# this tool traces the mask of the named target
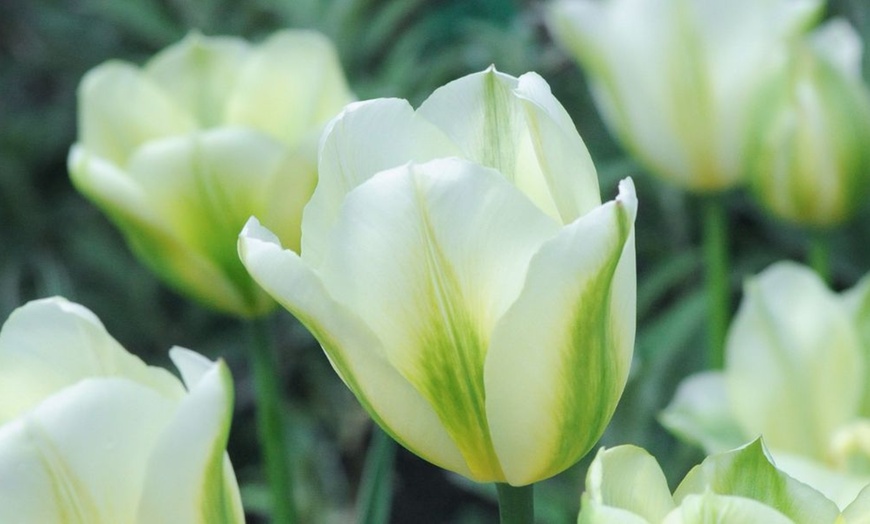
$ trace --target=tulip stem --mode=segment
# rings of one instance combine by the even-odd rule
[[[826,240],[822,231],[812,231],[810,234],[810,242],[808,254],[808,260],[810,265],[824,282],[829,283],[831,279],[830,254]]]
[[[396,454],[396,442],[377,425],[373,425],[371,439],[364,466],[357,500],[358,512],[358,522],[365,524],[384,524],[389,521],[392,498],[393,466]]]
[[[722,369],[724,362],[724,348],[730,313],[728,244],[728,224],[723,199],[719,194],[704,198],[704,247],[706,267],[706,284],[708,299],[709,332],[708,369]]]
[[[257,404],[256,408],[258,432],[263,452],[263,459],[272,496],[272,522],[276,524],[291,524],[296,522],[296,511],[293,495],[291,470],[285,436],[284,418],[282,414],[279,381],[276,373],[277,367],[268,334],[268,324],[263,318],[251,320],[252,342],[251,356]]]
[[[497,489],[499,505],[500,519],[500,524],[534,524],[534,510],[533,483],[526,486],[515,487],[505,483],[497,483]]]

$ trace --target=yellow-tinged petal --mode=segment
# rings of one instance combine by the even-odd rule
[[[31,301],[12,313],[0,332],[0,424],[13,419],[64,388],[90,377],[121,377],[141,384],[170,399],[179,399],[184,393],[177,379],[161,368],[149,367],[138,358],[125,350],[107,332],[97,317],[85,308],[59,297]]]
[[[859,493],[854,501],[850,503],[843,513],[845,524],[870,524],[870,484]]]
[[[239,238],[239,253],[242,261],[255,280],[312,332],[320,343],[338,374],[373,418],[394,438],[410,450],[436,465],[469,476],[468,467],[431,406],[387,361],[380,339],[353,311],[339,303],[329,294],[319,274],[311,268],[292,250],[283,249],[278,238],[252,218],[245,227]]]
[[[310,194],[314,186],[309,173],[291,172],[286,150],[281,144],[265,135],[249,130],[237,128],[223,128],[152,142],[141,148],[131,160],[129,173],[148,195],[153,211],[170,224],[181,252],[166,252],[157,248],[147,253],[149,263],[156,267],[164,263],[163,258],[201,259],[214,265],[221,275],[218,282],[197,274],[181,274],[186,279],[180,282],[186,292],[197,297],[209,297],[207,302],[234,306],[233,311],[240,314],[257,314],[270,309],[273,303],[251,280],[238,260],[235,238],[252,211],[266,208],[265,202],[274,198],[269,192],[275,179],[279,177],[293,177],[302,182],[297,192]],[[288,242],[296,240],[296,227],[290,224],[291,237]]]
[[[530,263],[523,290],[513,305],[499,321],[493,334],[485,368],[486,408],[494,445],[508,481],[515,485],[523,485],[560,473],[587,453],[598,439],[612,416],[626,380],[634,345],[636,282],[635,278],[634,221],[637,203],[633,183],[628,178],[620,184],[620,194],[616,200],[597,208],[568,226],[541,247]]]
[[[234,91],[228,100],[226,124],[247,126],[275,137],[288,145],[295,145],[313,133],[319,133],[321,127],[354,98],[346,83],[336,51],[328,39],[315,31],[280,31],[252,50],[242,70]]]
[[[0,523],[133,524],[150,452],[173,411],[174,402],[141,384],[119,378],[93,378],[83,380],[46,399],[31,411],[0,427]]]
[[[746,294],[729,331],[726,350],[726,380],[733,414],[747,436],[762,434],[771,448],[822,459],[834,431],[855,416],[862,400],[864,363],[859,339],[846,308],[812,270],[792,263],[782,262],[774,265],[746,284]]]
[[[137,515],[137,523],[176,522],[211,524],[242,523],[244,519],[237,483],[225,452],[234,405],[232,380],[229,370],[224,362],[213,363],[193,352],[175,347],[171,352],[172,358],[181,372],[189,391],[178,406],[151,453]]]
[[[191,132],[196,129],[196,123],[187,112],[181,110],[148,78],[135,66],[121,62],[110,61],[88,72],[83,79],[78,92],[80,112],[79,117],[79,143],[92,154],[102,157],[123,168],[132,152],[145,142],[158,138]]]
[[[407,101],[399,99],[379,99],[350,104],[325,129],[320,150],[319,181],[310,202],[304,211],[302,251],[307,262],[313,267],[318,267],[322,260],[328,234],[339,214],[340,207],[347,193],[379,172],[411,162],[423,162],[441,157],[459,156],[460,151],[441,131],[416,113]]]
[[[348,195],[330,239],[331,243],[321,273],[332,297],[356,311],[381,340],[389,362],[429,401],[468,462],[474,478],[484,481],[500,480],[502,475],[488,435],[483,374],[485,356],[492,327],[521,290],[528,262],[541,243],[558,232],[558,225],[542,213],[496,171],[463,160],[449,159],[405,166],[380,173]]]
[[[195,32],[190,34],[181,41],[165,49],[151,59],[143,69],[145,75],[153,80],[175,104],[178,111],[190,114],[201,129],[223,124],[226,118],[226,104],[237,83],[242,66],[249,55],[249,45],[241,39],[229,37],[207,37]]]

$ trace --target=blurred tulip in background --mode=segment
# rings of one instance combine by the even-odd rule
[[[69,170],[75,187],[102,209],[121,230],[134,252],[174,288],[208,306],[234,315],[253,316],[271,310],[275,303],[255,285],[237,258],[236,237],[249,216],[256,213],[290,249],[299,250],[301,212],[316,186],[316,146],[324,124],[352,99],[333,46],[326,38],[312,31],[280,31],[256,46],[233,37],[208,37],[195,33],[151,58],[142,68],[121,61],[109,61],[89,71],[79,86],[79,136],[69,155]]]

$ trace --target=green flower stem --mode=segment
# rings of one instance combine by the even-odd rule
[[[500,519],[500,524],[534,524],[534,511],[533,484],[520,487],[515,487],[505,483],[497,483],[497,488],[499,505]]]
[[[250,352],[257,402],[257,416],[258,432],[263,451],[263,459],[272,495],[272,522],[276,524],[293,524],[297,521],[295,504],[293,498],[292,479],[285,435],[284,419],[282,415],[280,391],[276,372],[277,368],[269,339],[267,322],[262,318],[255,318],[251,322],[253,344]]]
[[[722,369],[724,362],[724,348],[730,313],[728,242],[728,224],[722,197],[718,195],[713,195],[704,199],[704,247],[706,271],[706,283],[709,312],[709,328],[708,369]]]
[[[831,279],[830,256],[829,246],[824,236],[825,232],[820,230],[810,232],[810,241],[808,255],[809,265],[816,271],[823,281],[830,283]]]
[[[392,499],[393,468],[397,447],[395,441],[375,424],[372,429],[371,442],[367,454],[362,475],[360,489],[357,500],[358,514],[358,522],[365,524],[385,524],[389,521]]]

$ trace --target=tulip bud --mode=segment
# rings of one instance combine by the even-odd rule
[[[662,416],[663,424],[683,438],[703,445],[709,454],[762,435],[779,467],[793,477],[812,486],[843,507],[850,503],[862,488],[870,483],[870,428],[868,424],[866,375],[868,363],[859,328],[859,310],[870,295],[870,285],[864,284],[844,295],[838,295],[829,290],[813,271],[798,264],[779,262],[747,282],[743,301],[729,330],[724,372],[706,372],[689,378],[680,386],[674,399]]]
[[[655,459],[642,449],[627,445],[599,450],[587,473],[586,487],[578,520],[579,524],[641,523],[656,524],[703,524],[713,522],[751,524],[832,524],[840,522],[840,513],[835,505],[820,493],[779,471],[770,460],[761,441],[757,440],[741,448],[709,457],[689,472],[671,497],[665,477]]]
[[[626,148],[652,172],[686,189],[703,192],[727,189],[741,182],[747,134],[751,125],[751,101],[765,77],[780,66],[782,52],[790,38],[802,31],[819,13],[823,3],[817,0],[733,0],[725,3],[720,0],[558,0],[551,9],[549,23],[555,37],[586,70],[597,107],[608,126]]]
[[[416,111],[404,100],[382,99],[353,104],[328,125],[321,147],[319,184],[303,218],[302,256],[283,248],[278,238],[252,218],[240,236],[239,249],[243,262],[257,281],[317,337],[341,377],[376,421],[399,442],[428,461],[476,480],[524,485],[557,474],[581,458],[601,435],[623,390],[631,358],[635,330],[634,187],[629,179],[622,182],[617,200],[601,205],[596,174],[586,149],[566,111],[551,94],[548,85],[534,72],[515,78],[489,69],[439,87]]]
[[[235,38],[205,37],[195,33],[156,55],[142,69],[120,61],[106,62],[86,74],[79,88],[79,141],[69,152],[69,170],[75,187],[102,209],[122,231],[134,253],[173,287],[206,305],[235,315],[252,316],[269,311],[275,303],[254,284],[238,260],[235,245],[237,234],[249,216],[255,213],[292,249],[299,249],[301,213],[316,184],[316,146],[323,127],[351,98],[331,42],[314,32],[282,31],[256,46]]]
[[[823,226],[835,224],[848,218],[865,199],[870,181],[870,96],[860,77],[861,39],[844,20],[831,21],[815,33],[811,41],[803,41],[797,46],[785,73],[774,78],[760,95],[749,137],[748,171],[750,185],[755,195],[765,208],[778,217],[804,225]]]
[[[221,361],[214,363],[189,350],[174,347],[169,354],[183,376],[184,384],[163,369],[150,367],[126,351],[107,332],[91,311],[60,298],[33,301],[13,312],[0,331],[0,522],[84,522],[97,524],[174,522],[227,524],[245,522],[235,476],[225,450],[233,409],[233,385],[227,366]]]

